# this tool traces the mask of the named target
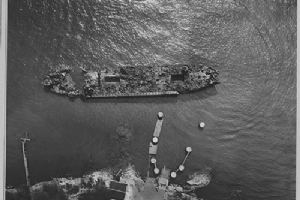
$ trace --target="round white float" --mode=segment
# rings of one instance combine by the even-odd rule
[[[151,160],[150,160],[152,164],[155,164],[156,163],[156,159],[155,158],[151,158]]]
[[[177,174],[176,172],[171,172],[171,176],[172,178],[176,178]]]
[[[192,148],[190,147],[186,147],[186,151],[189,153],[192,152]]]
[[[183,171],[185,169],[184,165],[180,165],[179,168],[180,171]]]
[[[159,174],[159,169],[158,168],[154,168],[154,172],[155,174]]]
[[[159,119],[161,120],[162,119],[164,115],[163,112],[158,112],[158,114],[157,114]]]
[[[153,137],[152,140],[152,141],[154,144],[158,143],[158,138],[157,137]]]
[[[204,128],[205,127],[205,123],[204,122],[200,122],[199,124],[200,128]]]

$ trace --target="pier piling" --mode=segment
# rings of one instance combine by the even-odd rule
[[[31,189],[29,174],[28,165],[26,152],[25,148],[26,142],[28,142],[31,140],[28,137],[28,133],[25,133],[25,137],[21,138],[20,138],[22,145],[22,151],[24,163],[25,172],[26,180],[26,184],[28,188],[29,198],[31,200],[32,200]]]

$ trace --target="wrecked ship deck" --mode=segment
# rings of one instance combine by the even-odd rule
[[[43,82],[44,87],[49,89],[51,92],[71,97],[77,97],[81,96],[84,99],[119,98],[130,97],[172,97],[185,93],[196,91],[219,83],[217,70],[207,66],[199,64],[200,65],[177,65],[155,66],[138,66],[134,67],[130,66],[126,67],[120,67],[114,70],[105,68],[100,70],[93,70],[82,68],[82,73],[84,77],[84,82],[81,90],[77,89],[74,82],[71,77],[72,69],[68,66],[58,66],[56,70],[48,74],[45,78]]]

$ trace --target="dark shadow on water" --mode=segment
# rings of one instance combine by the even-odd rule
[[[140,104],[149,103],[154,103],[158,104],[169,103],[175,103],[178,101],[178,97],[174,96],[175,97],[128,97],[114,98],[96,99],[91,99],[83,100],[83,102],[88,103],[142,103]]]
[[[90,99],[82,100],[83,102],[88,103],[141,103],[139,104],[151,103],[160,104],[175,103],[179,101],[187,101],[204,99],[208,98],[217,94],[217,91],[214,85],[209,87],[205,88],[195,91],[184,94],[181,94],[177,96],[163,97],[129,97],[115,98],[95,99]]]
[[[208,98],[212,96],[214,96],[218,93],[215,86],[211,86],[209,87],[208,87],[197,90],[182,94],[177,95],[179,96],[159,97],[158,96],[152,97],[126,97],[114,98],[116,97],[109,98],[89,99],[85,99],[82,97],[67,97],[66,95],[60,94],[56,94],[52,93],[49,89],[44,88],[44,92],[48,93],[52,95],[58,96],[62,98],[66,98],[70,100],[68,101],[74,102],[76,99],[85,103],[141,103],[139,104],[151,103],[160,104],[175,103],[179,101],[184,101],[199,100]]]
[[[214,96],[218,93],[215,86],[212,86],[204,88],[194,91],[178,96],[178,100],[183,101],[200,100],[201,100]]]

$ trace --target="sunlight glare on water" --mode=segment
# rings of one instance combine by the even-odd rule
[[[115,165],[124,151],[128,153],[131,161],[142,175],[146,175],[148,143],[152,136],[158,111],[164,112],[165,118],[160,141],[158,161],[160,167],[167,166],[174,169],[184,156],[184,150],[187,145],[194,149],[185,166],[185,172],[178,177],[178,182],[183,182],[187,175],[207,167],[213,169],[212,183],[196,192],[199,196],[209,200],[232,199],[295,199],[296,109],[296,1],[236,1],[232,0],[220,1],[215,0],[205,1],[164,1],[160,0],[146,1],[79,1],[73,0],[51,1],[24,1],[9,1],[8,29],[7,148],[7,185],[19,185],[25,183],[19,139],[24,131],[28,131],[32,140],[29,146],[29,158],[31,174],[33,183],[59,176],[78,176],[90,170],[94,170]],[[45,92],[41,85],[42,76],[51,68],[60,63],[64,63],[73,67],[76,75],[82,66],[93,69],[104,67],[114,68],[124,65],[154,65],[208,62],[217,64],[221,83],[215,87],[173,98],[127,99],[84,102],[78,99],[74,101]],[[125,123],[132,136],[130,140],[123,150],[114,139],[118,127]],[[203,130],[198,128],[199,121],[206,122]]]

